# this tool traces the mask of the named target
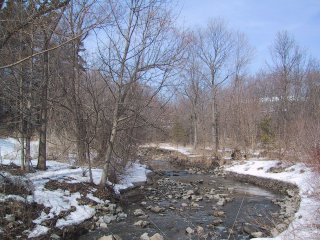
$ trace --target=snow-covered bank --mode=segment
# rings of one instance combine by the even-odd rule
[[[300,206],[287,230],[284,231],[274,238],[258,238],[261,239],[301,239],[319,239],[320,229],[316,227],[320,224],[319,214],[320,208],[320,204],[319,199],[316,199],[314,195],[320,186],[320,178],[319,174],[314,172],[308,167],[301,163],[285,167],[280,172],[270,171],[273,167],[278,169],[280,162],[276,160],[263,160],[253,159],[243,162],[239,162],[225,168],[226,171],[234,172],[240,174],[255,176],[287,182],[294,184],[299,188],[299,192],[301,199]]]
[[[259,238],[263,239],[289,240],[294,239],[320,239],[320,201],[319,197],[320,193],[320,175],[304,164],[300,163],[292,164],[290,165],[277,160],[250,159],[250,160],[242,162],[232,162],[233,166],[227,165],[224,169],[225,171],[232,172],[239,174],[258,177],[260,178],[271,179],[292,184],[298,187],[301,200],[298,210],[294,216],[294,220],[290,223],[288,228],[273,238]],[[149,146],[179,152],[188,156],[192,153],[192,149],[189,147],[176,146],[172,144],[155,144]]]
[[[88,203],[84,203],[80,200],[83,198],[89,199],[98,204],[108,204],[110,200],[100,199],[97,195],[93,196],[97,190],[94,186],[84,185],[84,188],[87,188],[85,193],[81,192],[71,192],[68,190],[59,188],[55,189],[47,189],[46,184],[51,181],[56,181],[67,184],[84,184],[89,182],[89,174],[81,167],[76,168],[70,164],[47,160],[47,171],[37,171],[33,173],[26,174],[26,177],[33,183],[34,189],[33,194],[26,197],[29,203],[35,202],[44,205],[45,209],[43,210],[38,218],[33,220],[36,225],[34,229],[29,232],[29,237],[35,237],[46,234],[51,229],[43,224],[48,220],[56,218],[58,219],[54,227],[61,229],[67,226],[78,224],[94,216],[96,212],[95,207]],[[136,162],[127,165],[119,183],[114,186],[115,192],[131,187],[138,182],[142,182],[147,180],[147,174],[150,170],[146,169],[146,166]],[[19,155],[20,155],[18,148],[19,143],[13,139],[0,139],[1,155],[3,165],[9,165],[11,164],[20,165]],[[94,183],[98,185],[102,173],[102,169],[92,169]],[[0,196],[0,203],[11,199],[20,199],[25,200],[20,196],[10,195],[10,198],[2,193]],[[36,160],[32,160],[32,165],[36,166]]]

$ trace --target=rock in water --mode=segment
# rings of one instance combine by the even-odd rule
[[[149,235],[148,237],[148,233],[145,233],[140,236],[140,240],[150,240]]]
[[[139,226],[143,228],[144,228],[150,224],[148,221],[138,220],[140,221],[135,222],[134,224],[135,226]]]
[[[198,182],[199,184],[203,184],[204,182],[203,178],[202,180],[201,178]]]
[[[112,215],[106,215],[104,216],[103,217],[103,222],[107,224],[108,224],[113,221],[116,220],[116,216]]]
[[[117,221],[121,221],[127,218],[127,214],[126,214],[122,212],[121,212],[117,215],[116,219]]]
[[[263,234],[262,232],[252,232],[251,235],[252,237],[256,238],[260,238],[264,235]]]
[[[98,240],[123,240],[117,235],[107,235],[109,236],[104,236],[99,238]]]
[[[225,199],[224,198],[220,198],[218,202],[217,203],[218,206],[224,206],[225,202]]]
[[[106,223],[103,222],[99,224],[99,227],[103,229],[104,229],[108,228]]]
[[[204,228],[200,226],[197,226],[196,231],[198,235],[202,236],[204,233]]]
[[[133,214],[136,216],[141,216],[145,215],[144,211],[140,209],[136,209]]]
[[[252,225],[248,224],[243,227],[243,231],[250,235],[252,235],[252,233],[257,232],[258,232],[258,228]]]
[[[219,210],[213,212],[213,216],[218,217],[222,217],[226,214],[225,213],[224,211],[217,211]]]
[[[158,233],[154,234],[151,238],[150,236],[150,240],[164,240],[163,236]]]
[[[151,207],[151,209],[150,210],[155,213],[165,212],[164,211],[165,209],[158,206],[154,206],[156,207]]]
[[[186,228],[186,233],[189,234],[193,234],[194,232],[195,231],[191,228],[190,227]]]
[[[214,219],[212,223],[212,225],[216,226],[221,224],[222,223],[224,222],[222,220],[218,218],[219,219]]]
[[[271,235],[274,237],[277,237],[275,236],[279,235],[279,233],[277,229],[275,228],[274,227],[271,231]]]
[[[190,195],[189,196],[194,194],[194,191],[192,190],[188,190],[186,194],[186,195]]]

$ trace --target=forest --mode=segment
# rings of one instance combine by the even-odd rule
[[[176,27],[170,3],[165,1],[68,1],[1,1],[1,39],[0,43],[1,59],[0,70],[1,78],[0,107],[1,135],[19,138],[24,151],[21,157],[22,167],[28,169],[30,165],[30,139],[39,139],[38,169],[46,169],[46,158],[57,158],[74,153],[78,162],[87,164],[104,162],[106,174],[113,165],[122,166],[128,159],[133,158],[138,145],[147,142],[159,142],[168,140],[180,144],[192,144],[194,149],[210,147],[216,156],[219,149],[225,147],[237,148],[246,152],[253,149],[262,148],[272,152],[281,158],[288,157],[319,162],[319,77],[320,69],[319,61],[299,45],[289,31],[278,32],[270,46],[271,60],[255,74],[248,74],[247,67],[254,59],[254,51],[245,34],[230,28],[224,20],[218,18],[210,20],[206,27],[180,30]],[[86,39],[89,35],[95,36],[97,46],[95,54],[85,49]]]

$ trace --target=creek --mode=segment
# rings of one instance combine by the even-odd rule
[[[123,221],[110,223],[106,230],[96,230],[81,237],[82,240],[97,239],[102,235],[117,234],[124,240],[139,239],[142,234],[146,232],[151,236],[155,233],[160,233],[165,239],[172,240],[197,239],[237,239],[242,240],[249,239],[256,234],[266,237],[270,235],[270,229],[280,222],[277,217],[281,208],[272,202],[277,199],[283,199],[283,195],[249,184],[240,182],[210,173],[190,171],[173,167],[167,160],[153,160],[150,164],[155,173],[151,180],[146,184],[126,192],[122,197],[124,211],[129,216]],[[145,221],[144,228],[133,224],[140,220]],[[188,227],[196,232],[190,234],[185,233]],[[145,213],[140,216],[134,213],[138,209]]]

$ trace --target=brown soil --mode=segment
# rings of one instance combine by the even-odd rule
[[[24,186],[18,185],[13,184],[10,180],[11,179],[6,179],[6,177],[5,176],[4,181],[1,185],[0,183],[0,193],[8,195],[12,194],[15,195],[19,195],[26,196],[32,194],[28,188],[27,190]]]
[[[3,231],[3,232],[0,236],[1,239],[17,239],[18,236],[22,236],[22,239],[26,239],[28,237],[23,235],[23,231],[29,229],[33,228],[35,224],[31,221],[39,217],[40,214],[44,207],[43,205],[35,204],[37,203],[28,204],[24,202],[14,201],[6,202],[0,202],[0,225]],[[7,221],[5,217],[9,214],[13,214],[15,217],[15,221],[11,222]]]
[[[61,189],[70,191],[70,193],[80,192],[81,194],[85,195],[90,192],[90,188],[91,190],[93,185],[92,185],[89,183],[84,182],[80,183],[69,183],[62,181],[55,180],[51,180],[45,184],[45,188],[50,190],[54,190]]]
[[[80,183],[71,183],[63,182],[55,180],[51,180],[45,184],[45,188],[49,189],[50,190],[55,190],[60,189],[67,190],[71,193],[79,192],[81,195],[85,196],[89,193],[92,193],[92,195],[99,198],[103,200],[109,200],[112,196],[108,190],[102,189],[97,186],[96,185],[84,182]],[[86,202],[91,202],[93,201],[82,196],[82,201],[84,205],[85,203]]]
[[[113,196],[113,194],[110,194],[110,192],[104,189],[100,188],[98,188],[94,193],[93,191],[93,196],[97,197],[103,200],[110,200]]]
[[[26,172],[20,168],[20,166],[15,165],[17,164],[12,163],[9,165],[0,165],[0,171],[4,171],[8,172],[13,175],[21,176],[25,174]]]

